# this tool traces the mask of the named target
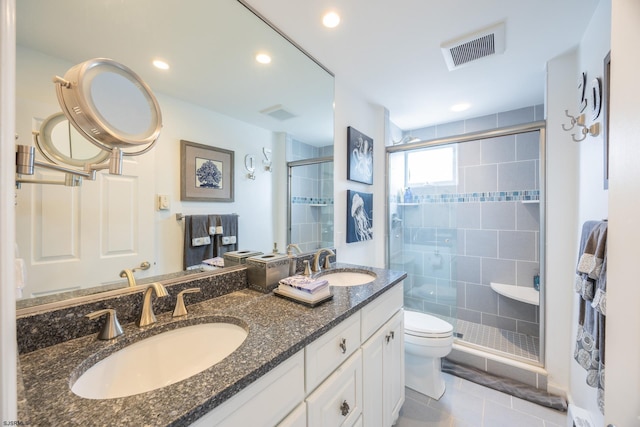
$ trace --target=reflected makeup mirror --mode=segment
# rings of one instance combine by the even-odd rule
[[[137,155],[148,151],[157,140],[162,126],[160,107],[150,88],[138,75],[126,66],[110,59],[102,58],[95,58],[83,62],[69,69],[62,78],[57,75],[54,79],[58,100],[63,112],[71,124],[92,143],[106,151],[110,151],[114,148],[123,148],[148,144],[147,148],[134,152],[124,152],[125,155]]]
[[[90,144],[69,122],[63,112],[55,113],[44,119],[38,130],[33,132],[34,140],[36,146],[41,154],[49,161],[56,164],[63,164],[80,167],[84,167],[87,164],[96,164],[104,162],[109,156],[109,152],[102,150],[94,145]]]

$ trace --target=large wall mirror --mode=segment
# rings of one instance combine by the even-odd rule
[[[60,111],[52,78],[91,58],[110,58],[134,70],[153,90],[162,111],[163,127],[154,149],[138,157],[125,158],[122,177],[99,173],[96,181],[84,180],[80,187],[27,184],[16,190],[17,257],[24,260],[26,273],[22,299],[18,303],[18,309],[54,300],[126,286],[119,274],[124,268],[133,269],[148,260],[151,268],[134,272],[137,280],[168,274],[182,274],[184,222],[175,214],[238,214],[238,248],[270,253],[275,242],[284,253],[288,237],[287,210],[287,154],[299,150],[298,145],[315,152],[331,153],[333,142],[333,105],[334,83],[332,74],[267,24],[239,0],[139,0],[121,3],[107,0],[20,0],[17,4],[17,109],[16,126],[19,144],[32,144],[32,132],[39,129],[43,121]],[[181,201],[180,196],[180,140],[186,140],[234,152],[234,202]],[[68,136],[68,124],[57,121],[54,133],[68,139],[59,146],[65,157],[93,156],[77,147],[77,135]],[[252,179],[245,170],[245,156],[255,157],[256,171]],[[162,71],[151,64],[156,58],[167,62],[171,68]],[[258,53],[267,53],[271,58],[269,65],[255,61]],[[51,178],[57,171],[36,171],[39,179]],[[262,166],[268,153],[272,168]],[[169,204],[160,209],[160,196]]]

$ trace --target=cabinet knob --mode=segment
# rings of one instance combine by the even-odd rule
[[[387,344],[389,343],[392,337],[392,335],[391,334],[387,334],[386,336],[385,334],[385,340]]]
[[[345,417],[349,414],[350,408],[350,407],[346,400],[344,400],[341,405],[340,408],[342,416],[346,416]]]
[[[341,350],[342,353],[345,354],[347,349],[346,344],[346,338],[342,338],[339,344],[339,346]]]

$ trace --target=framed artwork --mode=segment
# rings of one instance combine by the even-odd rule
[[[360,192],[347,189],[347,243],[371,240],[373,239],[373,194]]]
[[[347,179],[367,184],[373,184],[373,140],[369,137],[363,134],[352,127],[348,127],[347,130]]]
[[[201,201],[234,202],[234,151],[227,150],[193,142],[181,140],[181,201]]]
[[[608,159],[609,155],[609,128],[610,106],[610,81],[611,59],[611,54],[609,51],[604,60],[602,95],[602,127],[604,159],[603,170],[603,188],[608,190],[609,168],[609,163]]]

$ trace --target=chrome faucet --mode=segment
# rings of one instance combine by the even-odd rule
[[[150,325],[156,322],[156,318],[153,311],[153,307],[151,302],[152,294],[155,290],[156,297],[164,297],[169,295],[165,287],[159,283],[155,282],[148,285],[144,293],[144,297],[142,309],[141,316],[137,323],[138,327],[142,327]]]
[[[330,263],[329,256],[335,256],[335,253],[331,249],[327,248],[320,248],[315,254],[313,258],[313,262],[312,271],[315,272],[321,271],[320,267],[319,262],[320,257],[323,252],[327,252],[324,263],[322,268],[326,269],[330,268]]]
[[[202,290],[199,288],[190,288],[182,291],[178,293],[176,299],[176,304],[173,313],[172,317],[179,317],[184,316],[188,314],[184,301],[184,294],[191,293],[199,292]]]
[[[141,266],[130,269],[125,269],[120,272],[119,276],[123,278],[127,277],[127,280],[129,287],[135,287],[136,285],[135,277],[134,277],[133,273],[138,270],[146,270],[150,268],[150,264],[148,261],[144,261],[139,265]]]
[[[105,323],[102,328],[97,338],[101,340],[110,340],[115,338],[123,334],[123,330],[117,318],[115,309],[103,309],[90,313],[85,316],[89,319],[93,320],[106,314],[107,318]]]
[[[291,276],[295,275],[296,271],[296,257],[293,253],[293,249],[295,249],[299,255],[300,254],[303,253],[302,252],[298,245],[292,243],[287,245],[286,252],[289,259],[289,276]]]
[[[133,271],[130,269],[125,269],[120,272],[120,277],[125,277],[127,278],[128,286],[131,287],[135,287],[136,285],[135,276],[134,278]]]

